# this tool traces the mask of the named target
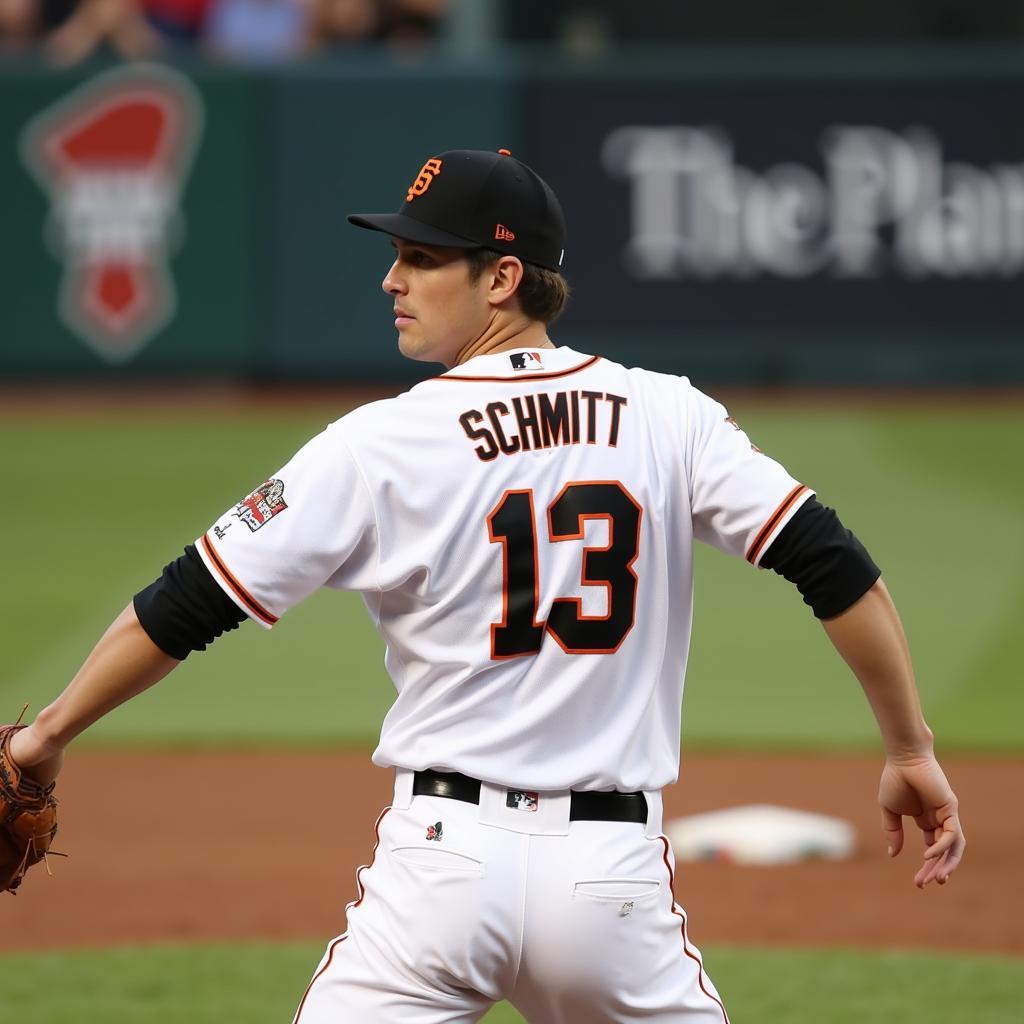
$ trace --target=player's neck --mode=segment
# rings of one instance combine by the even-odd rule
[[[546,325],[542,322],[530,319],[518,314],[501,313],[492,320],[483,334],[463,348],[449,368],[462,364],[478,356],[525,348],[551,348],[555,347],[548,337]]]

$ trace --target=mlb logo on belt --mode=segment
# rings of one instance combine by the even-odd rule
[[[99,75],[34,118],[23,132],[22,153],[27,165],[53,204],[45,231],[66,266],[59,298],[59,313],[68,327],[111,363],[129,359],[173,317],[177,305],[167,264],[171,252],[184,234],[178,203],[201,129],[202,106],[195,88],[181,75],[161,66],[135,65]]]
[[[509,808],[523,811],[536,812],[539,804],[539,796],[537,792],[527,791],[513,791],[509,790],[506,794],[506,806]]]

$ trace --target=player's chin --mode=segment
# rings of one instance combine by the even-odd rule
[[[438,361],[433,354],[432,346],[418,332],[414,324],[399,330],[398,341],[399,352],[407,358],[419,361]]]
[[[398,348],[402,355],[411,359],[418,359],[422,358],[420,351],[421,347],[414,338],[410,337],[408,329],[398,331]]]

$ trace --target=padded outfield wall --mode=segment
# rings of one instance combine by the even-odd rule
[[[1024,50],[1004,47],[945,49],[706,48],[632,51],[582,63],[531,51],[475,64],[367,56],[258,74],[193,63],[172,67],[95,65],[60,73],[28,65],[0,67],[0,189],[4,210],[0,265],[0,378],[8,381],[210,375],[244,379],[363,380],[425,375],[398,357],[380,280],[388,262],[388,243],[347,227],[345,212],[395,208],[423,159],[449,147],[506,147],[538,168],[562,196],[571,228],[564,266],[576,298],[554,335],[561,342],[713,383],[956,385],[1024,384]]]

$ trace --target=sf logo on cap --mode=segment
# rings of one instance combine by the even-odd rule
[[[417,177],[407,192],[406,201],[410,202],[417,196],[424,194],[433,182],[435,176],[441,173],[442,160],[436,158],[431,158],[425,162]]]

